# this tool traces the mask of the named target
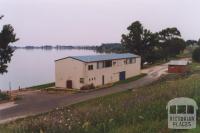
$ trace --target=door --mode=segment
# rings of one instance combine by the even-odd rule
[[[105,83],[105,78],[103,74],[102,79],[102,85],[106,84]]]
[[[67,88],[72,89],[72,80],[67,80],[66,87]]]
[[[119,75],[119,80],[122,81],[120,80],[125,80],[126,78],[126,72],[124,71],[122,72],[120,72]]]

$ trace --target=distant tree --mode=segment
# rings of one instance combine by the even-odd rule
[[[113,53],[111,52],[118,53],[123,53],[124,52],[124,48],[121,43],[105,43],[101,44],[101,46],[98,46],[96,50],[97,52],[102,53]]]
[[[159,46],[162,52],[162,55],[165,60],[167,60],[170,58],[168,57],[173,57],[177,55],[178,54],[183,51],[186,46],[185,40],[181,39],[181,35],[180,31],[176,28],[167,28],[159,32]]]
[[[152,62],[153,60],[152,56],[154,55],[153,53],[155,46],[158,42],[157,37],[158,39],[157,34],[154,34],[148,30],[144,28],[140,22],[138,21],[137,21],[133,23],[126,29],[130,32],[128,34],[124,34],[123,33],[121,42],[124,47],[125,47],[127,53],[128,52],[133,53],[141,56],[141,65],[143,68],[143,64],[146,62]]]
[[[183,52],[186,47],[186,43],[185,40],[184,40],[181,38],[176,38],[172,39],[169,45],[169,52],[171,53],[171,57],[174,57],[179,54]]]
[[[196,48],[193,52],[192,57],[194,61],[199,62],[200,62],[200,47]]]
[[[14,28],[10,25],[4,25],[0,33],[0,74],[6,73],[7,71],[7,66],[8,68],[7,64],[11,61],[11,57],[12,57],[14,51],[10,45],[9,44],[17,41],[18,39],[16,38],[16,34],[14,34]],[[2,16],[0,18],[1,19],[4,17]]]
[[[198,44],[198,41],[194,40],[187,40],[186,43],[187,46],[193,46]]]

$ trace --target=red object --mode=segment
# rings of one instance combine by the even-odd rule
[[[168,68],[168,72],[171,73],[184,73],[188,71],[188,66],[186,65],[169,65]]]

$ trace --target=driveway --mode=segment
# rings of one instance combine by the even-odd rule
[[[161,74],[165,73],[167,69],[167,64],[162,64],[164,65],[161,65],[146,69],[142,70],[142,73],[147,73],[147,76],[144,77],[136,81],[131,82],[124,84],[117,85],[112,87],[95,91],[86,93],[82,93],[70,94],[65,93],[61,94],[51,94],[44,92],[37,91],[33,92],[29,92],[22,95],[22,100],[20,100],[14,103],[10,103],[2,104],[0,106],[0,123],[8,122],[8,121],[32,115],[38,114],[40,113],[49,111],[58,107],[65,106],[73,104],[91,99],[119,92],[144,86],[149,84],[155,81],[159,78]]]

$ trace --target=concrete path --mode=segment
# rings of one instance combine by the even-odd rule
[[[159,78],[161,74],[165,73],[167,69],[167,64],[157,66],[150,68],[142,70],[142,73],[147,73],[148,75],[136,81],[130,82],[126,84],[122,84],[118,85],[108,88],[95,91],[86,93],[69,94],[63,93],[65,94],[49,94],[45,92],[32,92],[26,93],[22,95],[22,100],[20,100],[15,103],[10,103],[6,105],[0,105],[0,123],[8,122],[8,121],[32,115],[38,114],[40,113],[49,111],[58,107],[70,105],[76,103],[87,100],[115,93],[127,90],[136,88],[147,85],[151,83]]]

